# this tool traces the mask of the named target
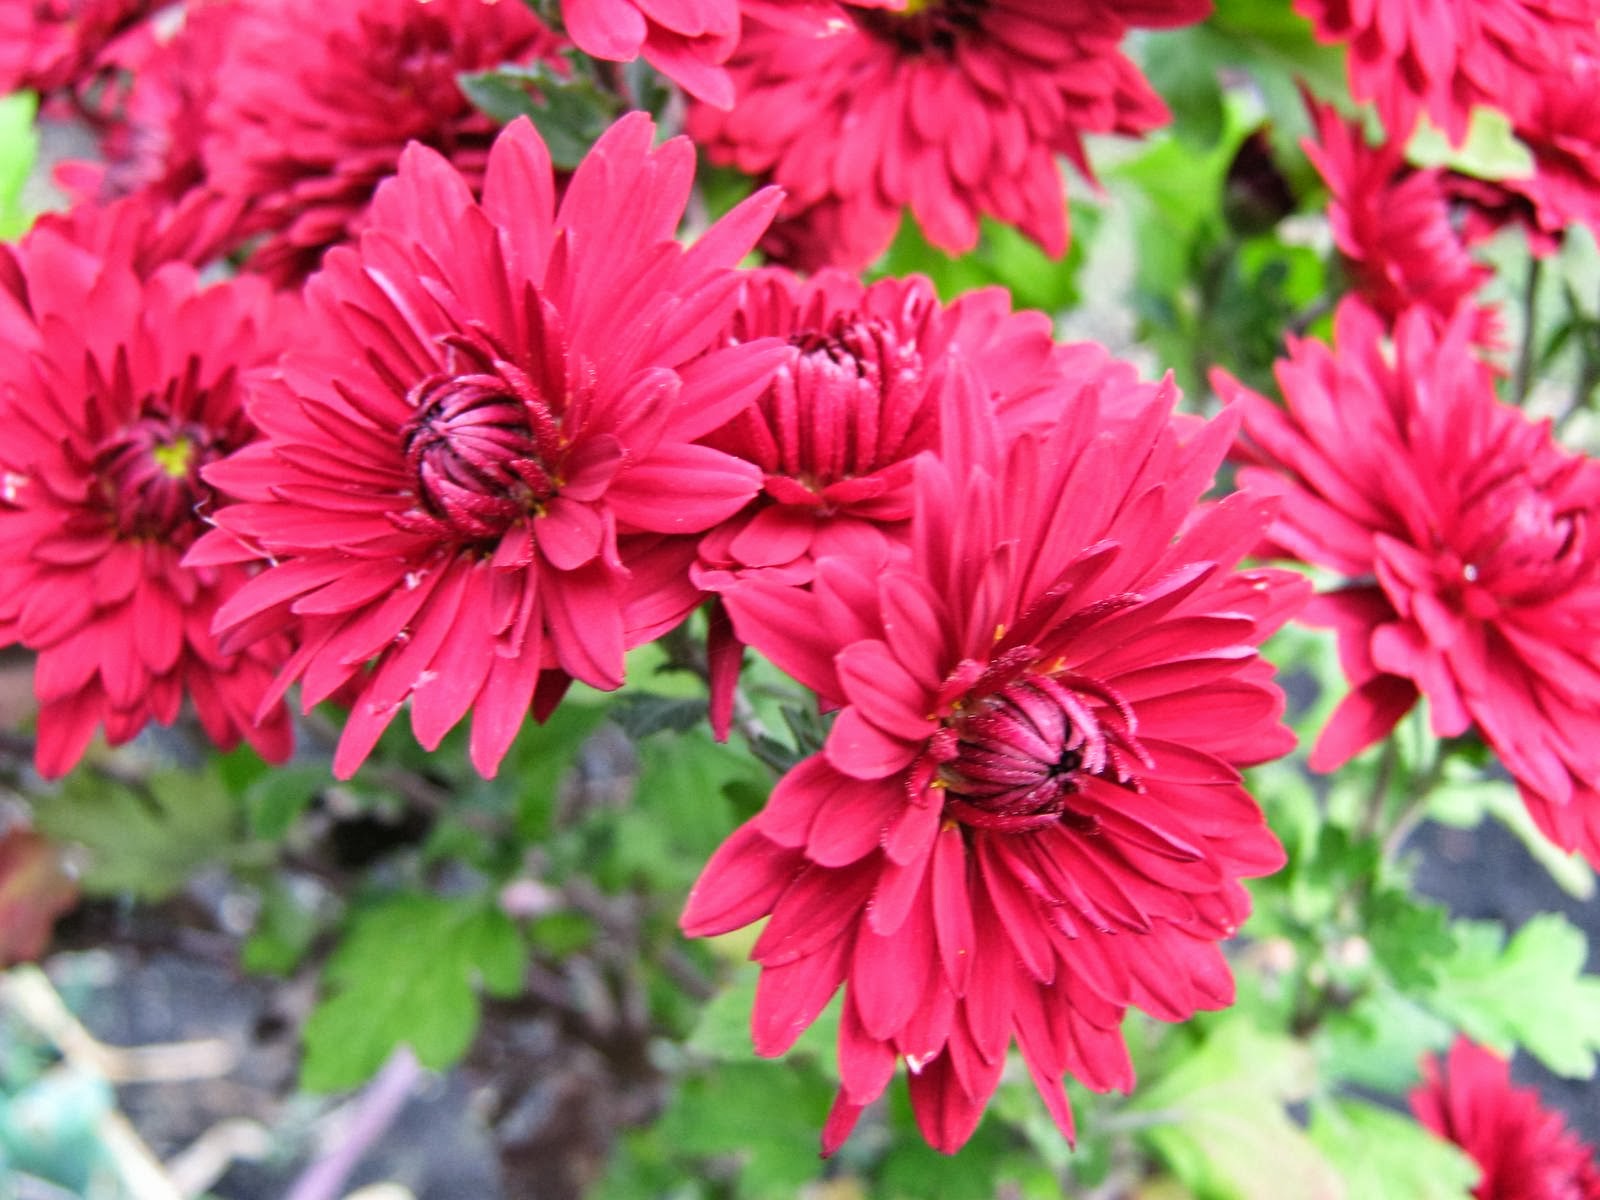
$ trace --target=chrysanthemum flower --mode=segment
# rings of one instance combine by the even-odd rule
[[[1405,163],[1403,143],[1392,139],[1378,146],[1368,145],[1359,122],[1345,121],[1333,107],[1307,99],[1318,137],[1302,145],[1331,190],[1329,218],[1336,245],[1345,258],[1360,294],[1374,309],[1392,321],[1404,309],[1415,306],[1429,310],[1441,324],[1448,321],[1492,275],[1490,267],[1475,260],[1452,219],[1450,190],[1440,169],[1414,170]],[[1493,305],[1473,303],[1474,339],[1485,345],[1498,341],[1499,318]]]
[[[71,89],[89,80],[114,54],[120,39],[131,33],[148,14],[171,0],[5,0],[0,5],[0,95],[24,88],[46,93]]]
[[[1423,1061],[1424,1084],[1410,1094],[1411,1110],[1425,1127],[1462,1148],[1477,1163],[1482,1175],[1472,1194],[1476,1200],[1600,1200],[1600,1169],[1593,1149],[1568,1128],[1559,1112],[1545,1108],[1536,1090],[1512,1086],[1509,1061],[1462,1038],[1454,1043],[1444,1064],[1430,1057]]]
[[[839,710],[824,747],[781,779],[766,808],[718,850],[692,892],[681,924],[691,936],[717,935],[770,916],[751,954],[763,966],[752,1025],[758,1053],[780,1055],[844,986],[838,1055],[842,1085],[822,1139],[832,1152],[905,1059],[916,1118],[931,1145],[951,1153],[970,1136],[997,1082],[1013,1037],[1056,1122],[1071,1137],[1064,1073],[1095,1089],[1130,1088],[1134,1078],[1119,1027],[1130,1005],[1171,1021],[1232,1003],[1232,977],[1216,943],[1234,932],[1249,906],[1238,878],[1276,870],[1283,854],[1234,768],[1285,753],[1293,739],[1278,722],[1283,700],[1256,646],[1304,599],[1304,584],[1283,571],[1232,569],[1263,532],[1271,510],[1247,494],[1195,509],[1234,433],[1231,417],[1180,432],[1169,416],[1174,394],[1083,396],[1047,434],[1027,433],[1002,450],[986,420],[988,398],[970,377],[952,391],[941,454],[916,460],[910,560],[886,569],[844,556],[821,560],[809,592],[751,579],[725,596],[739,635]]]
[[[1559,447],[1548,428],[1496,399],[1491,371],[1472,353],[1470,313],[1464,311],[1443,330],[1422,310],[1401,313],[1389,343],[1385,324],[1363,305],[1348,300],[1337,310],[1334,347],[1294,340],[1277,373],[1287,408],[1280,408],[1218,373],[1217,389],[1243,406],[1244,426],[1242,484],[1281,495],[1283,507],[1269,539],[1280,553],[1336,571],[1351,582],[1313,601],[1306,620],[1335,628],[1351,691],[1324,728],[1310,758],[1314,769],[1331,770],[1378,740],[1425,694],[1436,734],[1456,737],[1475,727],[1513,775],[1536,823],[1555,843],[1600,863],[1600,664],[1600,556],[1591,533],[1600,514],[1600,464]]]
[[[142,277],[125,259],[101,259],[46,227],[15,249],[0,249],[0,394],[0,613],[0,644],[20,644],[37,653],[35,688],[40,702],[37,765],[47,777],[63,774],[79,759],[98,724],[113,745],[132,739],[149,721],[172,723],[187,695],[209,737],[226,748],[245,738],[269,759],[280,760],[291,750],[287,713],[269,704],[259,726],[254,718],[289,645],[278,635],[239,653],[223,653],[210,630],[215,611],[246,577],[245,565],[187,567],[180,564],[218,498],[200,474],[206,464],[246,444],[255,433],[243,409],[241,375],[275,357],[273,297],[261,281],[241,280],[201,289],[191,268],[173,263]]]
[[[398,178],[380,188],[358,248],[337,248],[308,286],[304,344],[285,356],[280,376],[251,401],[267,441],[211,468],[210,478],[246,500],[217,514],[220,533],[197,546],[192,561],[231,560],[235,536],[276,562],[218,614],[229,647],[299,621],[304,641],[279,683],[301,678],[303,704],[316,704],[372,663],[339,744],[334,773],[349,776],[408,698],[413,731],[429,749],[472,709],[471,760],[491,775],[528,712],[542,670],[607,689],[622,683],[624,650],[675,626],[699,599],[687,576],[693,538],[743,506],[761,485],[756,467],[693,442],[751,402],[779,348],[758,343],[702,354],[730,317],[739,280],[729,268],[751,249],[777,202],[769,192],[745,203],[686,251],[673,239],[693,181],[694,150],[683,138],[651,151],[652,123],[636,113],[608,130],[571,179],[558,212],[548,152],[526,119],[512,124],[490,150],[480,206],[461,174],[436,152],[417,145],[404,154]]]
[[[1600,0],[1294,0],[1294,9],[1313,23],[1319,41],[1349,44],[1349,82],[1356,99],[1374,102],[1391,137],[1405,141],[1423,112],[1455,142],[1464,139],[1474,104],[1514,110],[1547,73],[1564,75],[1577,52],[1595,47]]]
[[[1528,222],[1537,250],[1553,250],[1567,227],[1581,222],[1600,235],[1600,132],[1595,129],[1594,114],[1600,106],[1600,48],[1593,54],[1580,56],[1543,75],[1523,97],[1512,117],[1514,131],[1531,152],[1535,168],[1531,177],[1502,180],[1499,186],[1517,196],[1523,197],[1532,209]]]
[[[562,0],[562,19],[567,32],[579,49],[599,59],[626,63],[641,56],[695,97],[724,109],[733,102],[733,85],[723,65],[739,41],[740,19],[739,0]]]
[[[1167,120],[1166,108],[1117,45],[1131,24],[1180,24],[1204,18],[1209,0],[1168,0],[1134,6],[1042,0],[915,0],[902,13],[843,3],[822,31],[798,31],[756,14],[747,15],[738,49],[727,64],[739,99],[728,113],[701,104],[690,109],[689,131],[714,160],[772,180],[787,189],[786,216],[818,208],[829,215],[817,228],[838,238],[812,259],[861,268],[888,246],[908,205],[932,243],[955,254],[973,248],[983,213],[1019,227],[1053,254],[1064,252],[1068,231],[1063,186],[1055,155],[1064,154],[1087,175],[1083,133],[1141,133]]]
[[[248,265],[279,282],[296,281],[315,269],[326,248],[346,240],[359,228],[377,183],[393,174],[403,148],[413,140],[437,149],[476,187],[498,125],[471,105],[458,83],[459,74],[553,55],[559,42],[520,0],[367,0],[360,4],[307,0],[257,2],[230,34],[233,50],[221,67],[225,83],[212,108],[204,155],[207,174],[218,191],[253,203],[252,230],[266,235]]]
[[[715,589],[753,570],[792,584],[810,581],[814,559],[831,553],[883,558],[912,515],[912,459],[938,444],[940,393],[950,356],[961,356],[1006,411],[1025,412],[1036,402],[1047,380],[1062,380],[1049,320],[1043,313],[1011,313],[1009,296],[997,288],[969,293],[945,309],[927,278],[883,279],[869,286],[842,272],[827,269],[804,282],[782,268],[747,275],[738,309],[723,339],[730,344],[775,337],[787,343],[783,361],[753,405],[701,441],[759,466],[764,479],[762,494],[733,519],[720,524],[701,540],[698,584]]]

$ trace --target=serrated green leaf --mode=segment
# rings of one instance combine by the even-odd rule
[[[408,1044],[423,1065],[438,1070],[452,1066],[469,1048],[479,1017],[478,988],[500,996],[519,992],[526,966],[526,951],[519,932],[505,915],[480,899],[408,894],[394,897],[357,914],[323,973],[324,997],[305,1024],[301,1084],[306,1090],[321,1092],[343,1090],[361,1084],[378,1070],[397,1046]]]
[[[1439,1138],[1409,1118],[1367,1104],[1327,1100],[1313,1107],[1309,1136],[1345,1178],[1348,1196],[1362,1200],[1468,1200],[1480,1173],[1476,1163],[1458,1148]]]
[[[1451,144],[1447,136],[1423,116],[1406,147],[1406,159],[1414,165],[1423,168],[1440,167],[1463,174],[1489,180],[1528,178],[1534,173],[1535,166],[1531,152],[1516,136],[1509,117],[1497,109],[1479,105],[1472,110],[1465,142],[1458,147]]]
[[[1412,998],[1398,994],[1390,987],[1379,985],[1360,998],[1350,1009],[1330,1012],[1316,1033],[1319,1058],[1328,1077],[1390,1094],[1401,1094],[1416,1083],[1421,1055],[1447,1048],[1456,1034],[1451,1025]]]
[[[1553,1072],[1571,1078],[1590,1078],[1595,1072],[1595,1051],[1600,1049],[1600,978],[1582,974],[1588,951],[1585,934],[1556,913],[1534,916],[1502,949],[1503,931],[1495,922],[1460,922],[1455,926],[1459,949],[1455,956],[1439,965],[1436,983],[1426,1001],[1436,1011],[1455,1022],[1470,1038],[1505,1052],[1519,1046],[1538,1058]]]
[[[1215,1025],[1207,1039],[1162,1077],[1142,1086],[1126,1109],[1158,1119],[1139,1136],[1187,1186],[1201,1194],[1235,1200],[1344,1200],[1345,1188],[1331,1165],[1287,1115],[1285,1104],[1304,1097],[1312,1087],[1316,1070],[1309,1047],[1288,1037],[1260,1032],[1236,1017]],[[1273,1170],[1263,1173],[1261,1164],[1271,1162]]]
[[[64,780],[58,793],[39,800],[35,816],[39,829],[54,841],[78,843],[88,851],[88,864],[81,881],[85,891],[99,895],[130,894],[143,900],[157,900],[179,891],[193,873],[207,864],[239,860],[243,853],[239,807],[212,767],[200,772],[162,772],[149,777],[144,795],[125,784],[84,771],[75,771]]]
[[[540,132],[555,167],[567,170],[575,168],[621,110],[618,98],[600,89],[593,79],[569,66],[567,73],[559,73],[548,63],[536,62],[523,65],[506,65],[486,71],[463,73],[457,77],[459,86],[476,107],[495,120],[505,123],[526,115]]]
[[[760,1062],[726,1065],[685,1079],[660,1120],[660,1136],[681,1154],[704,1158],[734,1156],[740,1164],[739,1195],[748,1198],[793,1197],[801,1186],[822,1173],[815,1141],[797,1131],[820,1129],[831,1101],[831,1088],[819,1075],[790,1063]]]
[[[1363,914],[1363,924],[1374,955],[1398,987],[1408,991],[1424,989],[1433,982],[1438,965],[1455,951],[1455,939],[1450,928],[1448,913],[1442,906],[1417,900],[1400,890],[1391,888],[1380,891],[1368,901]]]

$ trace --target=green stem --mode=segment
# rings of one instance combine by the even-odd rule
[[[1522,307],[1523,325],[1523,335],[1516,363],[1513,387],[1513,403],[1521,407],[1526,400],[1532,381],[1537,333],[1537,299],[1542,273],[1542,260],[1534,256],[1530,261],[1525,283]]]

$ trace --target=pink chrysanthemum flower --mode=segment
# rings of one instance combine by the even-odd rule
[[[1421,113],[1458,142],[1465,137],[1472,107],[1479,104],[1514,111],[1547,73],[1564,74],[1580,49],[1595,48],[1600,0],[1294,0],[1294,9],[1313,23],[1319,41],[1348,44],[1350,89],[1358,100],[1374,102],[1389,134],[1402,142],[1412,134]]]
[[[789,583],[808,583],[814,559],[834,553],[885,559],[912,515],[912,459],[938,444],[940,392],[948,360],[956,355],[973,368],[1006,412],[1029,413],[1048,380],[1063,379],[1049,320],[1043,313],[1011,313],[1009,296],[997,288],[967,294],[945,309],[927,278],[886,279],[867,285],[841,271],[827,270],[804,282],[784,269],[769,269],[746,276],[738,310],[723,339],[732,345],[770,337],[787,342],[783,360],[755,404],[701,441],[759,466],[764,480],[762,493],[736,517],[719,525],[701,540],[697,583],[716,589],[752,571]]]
[[[1131,1005],[1170,1021],[1232,1003],[1232,978],[1216,942],[1234,933],[1249,905],[1239,878],[1276,870],[1283,854],[1234,768],[1285,753],[1293,739],[1279,723],[1283,699],[1256,647],[1304,598],[1303,582],[1282,571],[1233,569],[1270,520],[1270,507],[1245,494],[1196,509],[1234,432],[1230,417],[1196,428],[1171,421],[1173,391],[1081,397],[1046,434],[1028,432],[1001,450],[987,424],[988,399],[970,378],[952,390],[942,454],[917,459],[910,560],[886,569],[845,557],[820,561],[810,591],[747,580],[725,597],[739,634],[839,711],[824,747],[782,778],[766,808],[718,850],[692,892],[681,924],[691,936],[717,935],[770,916],[751,954],[763,966],[752,1025],[758,1054],[780,1055],[844,986],[838,1055],[842,1085],[822,1140],[833,1151],[905,1059],[917,1121],[930,1144],[951,1153],[969,1138],[999,1078],[1013,1037],[1056,1122],[1071,1137],[1064,1073],[1095,1089],[1130,1088],[1134,1079],[1119,1026]]]
[[[215,610],[245,581],[247,565],[187,567],[180,564],[218,498],[200,474],[206,464],[246,444],[255,434],[243,408],[241,375],[274,358],[279,348],[271,292],[261,281],[241,280],[201,289],[192,268],[171,264],[142,277],[125,259],[102,259],[45,227],[14,249],[0,249],[0,395],[0,621],[0,644],[20,644],[38,653],[34,686],[40,702],[37,765],[45,776],[60,776],[78,760],[99,724],[113,745],[132,739],[148,722],[172,723],[187,695],[209,737],[225,748],[245,737],[264,757],[281,761],[290,751],[290,727],[282,706],[268,705],[258,726],[256,714],[289,645],[280,634],[239,653],[223,652],[210,630]]]
[[[481,181],[486,153],[498,126],[473,106],[457,82],[459,74],[552,56],[560,43],[519,0],[366,0],[358,4],[308,0],[254,1],[230,34],[232,49],[220,69],[225,83],[211,108],[203,158],[212,187],[253,205],[252,231],[265,234],[247,265],[281,283],[295,282],[315,269],[326,249],[358,231],[375,187],[394,172],[403,148],[414,140],[442,152],[474,187]]]
[[[1048,0],[914,0],[902,13],[843,3],[822,30],[798,31],[757,14],[746,15],[741,42],[728,65],[739,99],[729,113],[702,104],[691,108],[688,130],[714,160],[772,180],[787,190],[786,216],[819,209],[828,215],[814,228],[835,239],[808,259],[863,267],[888,246],[908,205],[931,243],[956,254],[976,245],[980,213],[1017,226],[1055,255],[1065,251],[1068,233],[1065,198],[1056,154],[1064,154],[1087,175],[1083,133],[1141,133],[1167,120],[1167,109],[1117,46],[1131,24],[1178,25],[1204,18],[1210,0],[1170,0],[1133,6]]]
[[[1568,226],[1582,223],[1600,235],[1600,134],[1595,127],[1594,114],[1600,110],[1600,46],[1593,54],[1584,55],[1544,74],[1524,97],[1512,116],[1514,130],[1533,155],[1535,170],[1530,177],[1501,180],[1501,188],[1525,199],[1531,210],[1528,222],[1537,252],[1553,249]]]
[[[1277,375],[1288,407],[1280,408],[1219,373],[1216,387],[1243,407],[1245,419],[1241,484],[1283,497],[1270,542],[1289,556],[1336,571],[1351,582],[1314,600],[1306,619],[1337,630],[1342,663],[1353,687],[1322,732],[1310,758],[1314,769],[1331,770],[1386,735],[1423,694],[1438,736],[1457,736],[1475,727],[1512,773],[1537,824],[1556,844],[1600,861],[1600,670],[1593,653],[1600,640],[1600,557],[1592,533],[1600,513],[1600,464],[1559,447],[1549,429],[1496,398],[1491,371],[1471,351],[1471,314],[1464,311],[1443,330],[1423,311],[1401,313],[1389,342],[1385,324],[1361,304],[1346,300],[1336,314],[1335,347],[1295,340]]]
[[[300,679],[308,708],[371,665],[334,757],[335,774],[349,776],[408,699],[415,736],[430,749],[471,709],[471,761],[492,775],[529,710],[541,672],[611,689],[623,682],[623,652],[679,623],[699,597],[687,577],[692,537],[743,507],[761,483],[756,467],[692,442],[751,402],[779,347],[754,344],[702,354],[730,317],[739,281],[730,269],[762,233],[778,198],[767,192],[739,207],[687,251],[673,239],[693,182],[694,150],[683,138],[652,151],[653,124],[639,113],[617,122],[575,172],[557,212],[549,154],[526,119],[513,123],[490,150],[480,205],[458,171],[431,149],[409,148],[396,180],[380,188],[358,247],[337,248],[308,286],[304,343],[286,355],[278,378],[251,401],[266,441],[212,468],[208,477],[246,500],[218,513],[219,534],[197,546],[191,560],[231,559],[235,536],[278,563],[242,590],[217,618],[229,647],[299,622],[304,641],[279,683]]]
[[[45,93],[69,90],[87,82],[115,56],[119,43],[153,11],[171,0],[0,0],[0,95],[25,88]]]
[[[1600,1169],[1593,1149],[1568,1128],[1559,1112],[1544,1107],[1536,1090],[1513,1087],[1508,1060],[1459,1037],[1444,1063],[1430,1057],[1423,1060],[1424,1084],[1410,1094],[1411,1110],[1425,1127],[1462,1148],[1477,1164],[1482,1174],[1472,1193],[1475,1200],[1600,1200]]]
[[[1373,308],[1391,321],[1404,309],[1415,306],[1431,312],[1442,325],[1492,277],[1491,269],[1473,258],[1451,215],[1451,187],[1439,169],[1417,170],[1406,165],[1403,144],[1391,139],[1378,146],[1368,145],[1359,122],[1345,121],[1333,107],[1307,99],[1318,136],[1302,145],[1331,190],[1329,219],[1336,245],[1346,260],[1360,294]],[[1472,303],[1475,341],[1488,346],[1498,341],[1499,317],[1493,305]]]

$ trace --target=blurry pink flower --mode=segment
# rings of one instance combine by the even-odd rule
[[[765,192],[719,222],[688,250],[674,240],[695,171],[692,147],[681,138],[653,150],[650,119],[634,113],[608,130],[572,177],[558,211],[547,149],[526,119],[515,122],[497,139],[486,164],[481,205],[461,175],[437,152],[415,145],[404,154],[398,178],[380,188],[358,247],[336,248],[306,289],[310,316],[275,380],[254,394],[251,410],[266,435],[263,443],[212,468],[207,476],[245,500],[217,514],[218,533],[196,546],[191,562],[231,561],[241,541],[277,562],[219,612],[218,626],[230,648],[299,624],[305,640],[278,683],[300,679],[307,709],[371,666],[337,747],[335,774],[350,776],[407,700],[416,738],[431,750],[470,709],[472,762],[492,776],[545,681],[544,709],[571,677],[603,689],[622,684],[624,651],[677,625],[700,598],[687,576],[696,535],[740,509],[760,486],[754,466],[693,442],[749,404],[775,362],[776,345],[751,344],[705,354],[736,302],[735,265],[764,230],[777,196]]]
[[[1056,154],[1063,154],[1088,175],[1083,133],[1141,133],[1166,121],[1168,111],[1118,45],[1131,24],[1174,25],[1200,20],[1209,12],[1209,0],[1171,0],[1133,6],[1053,0],[918,0],[899,12],[843,3],[820,29],[799,29],[754,12],[746,16],[740,45],[728,64],[738,99],[729,113],[701,104],[691,108],[688,130],[714,160],[772,180],[786,189],[785,217],[824,214],[809,230],[826,240],[807,251],[799,265],[865,266],[888,246],[908,206],[932,244],[956,254],[976,245],[981,213],[1019,227],[1054,255],[1067,245],[1067,210]]]
[[[1596,47],[1600,0],[1294,0],[1294,9],[1313,23],[1319,41],[1348,44],[1350,87],[1357,100],[1374,102],[1390,136],[1403,142],[1412,135],[1419,115],[1424,113],[1454,141],[1463,140],[1474,104],[1517,111],[1543,78],[1564,76],[1578,51]]]
[[[210,631],[213,615],[253,569],[249,563],[192,567],[180,564],[219,498],[200,474],[205,465],[248,443],[256,432],[244,412],[241,375],[274,359],[281,345],[272,295],[261,281],[242,279],[202,289],[192,268],[172,263],[142,275],[125,258],[96,256],[47,225],[15,248],[0,247],[0,340],[10,348],[0,361],[0,556],[0,644],[20,644],[38,653],[34,685],[41,704],[37,757],[40,773],[58,777],[78,760],[99,724],[113,745],[131,740],[150,720],[170,725],[187,695],[211,740],[229,749],[243,736],[267,759],[282,760],[291,750],[287,713],[262,699],[290,647],[281,633],[240,652],[223,651]]]
[[[551,57],[560,43],[520,0],[364,0],[360,3],[330,3],[326,0],[246,0],[248,11],[234,19],[220,73],[226,81],[209,107],[203,164],[210,187],[250,208],[249,232],[264,235],[246,265],[281,284],[297,282],[316,269],[325,250],[359,232],[376,185],[393,174],[404,146],[415,141],[440,151],[476,189],[498,125],[472,105],[458,82],[459,74]]]
[[[1475,1200],[1600,1200],[1600,1169],[1593,1149],[1568,1128],[1559,1112],[1544,1107],[1536,1090],[1513,1087],[1508,1060],[1458,1037],[1444,1063],[1432,1057],[1423,1060],[1424,1084],[1410,1094],[1410,1108],[1424,1126],[1468,1152],[1482,1173],[1472,1193]]]
[[[1334,347],[1294,340],[1276,372],[1287,407],[1281,408],[1218,372],[1216,387],[1244,411],[1241,485],[1281,496],[1282,508],[1268,540],[1278,552],[1337,572],[1349,582],[1313,600],[1305,620],[1337,630],[1342,663],[1353,687],[1322,732],[1310,756],[1313,768],[1330,771],[1377,741],[1425,694],[1435,734],[1447,738],[1476,728],[1515,778],[1533,819],[1551,840],[1600,864],[1600,663],[1600,554],[1592,534],[1600,517],[1600,463],[1560,447],[1549,430],[1496,398],[1492,374],[1471,348],[1472,313],[1465,309],[1442,330],[1433,315],[1417,308],[1401,313],[1392,330],[1359,302],[1346,300],[1336,314]]]

